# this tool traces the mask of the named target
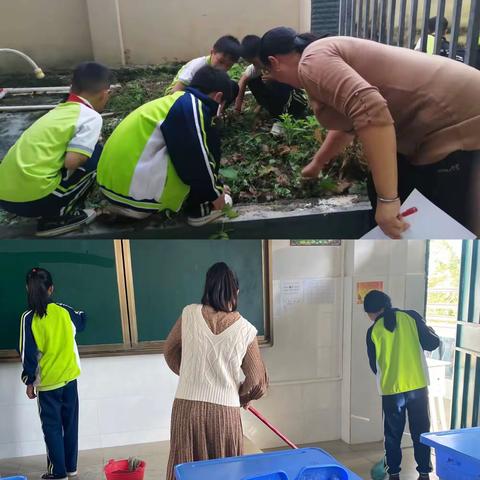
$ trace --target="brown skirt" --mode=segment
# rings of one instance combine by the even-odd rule
[[[208,403],[179,399],[175,399],[173,406],[171,421],[170,452],[167,470],[167,480],[175,480],[174,466],[186,462],[243,455],[243,435],[240,411],[239,407],[229,407]]]

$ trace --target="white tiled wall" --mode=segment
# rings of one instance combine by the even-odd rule
[[[177,380],[175,375],[166,366],[163,355],[143,355],[137,356],[91,358],[82,360],[82,374],[78,381],[80,401],[80,449],[86,449],[169,439],[169,417]],[[28,455],[43,453],[44,447],[36,403],[25,396],[24,388],[20,381],[20,364],[15,364],[0,365],[0,458]]]
[[[342,332],[341,297],[342,247],[291,247],[288,241],[274,241],[272,245],[273,303],[273,330],[274,346],[262,351],[269,373],[272,384],[267,397],[257,402],[255,406],[275,425],[295,443],[305,443],[340,438],[341,358]],[[307,304],[303,302],[290,306],[282,305],[281,290],[282,282],[313,278],[330,279],[335,293],[333,304]],[[282,446],[282,442],[247,412],[243,415],[245,432],[261,447]]]
[[[294,442],[304,443],[342,438],[353,442],[378,438],[378,413],[373,375],[368,372],[364,343],[367,321],[352,300],[353,285],[355,278],[376,279],[380,276],[393,286],[393,295],[400,307],[407,303],[414,309],[422,303],[418,290],[422,284],[424,253],[418,244],[402,247],[395,242],[379,243],[372,247],[360,242],[344,242],[344,247],[290,247],[288,241],[272,241],[273,306],[273,328],[274,346],[261,350],[270,375],[271,386],[268,396],[254,405]],[[175,392],[177,379],[169,370],[162,355],[144,355],[82,359],[83,372],[79,382],[81,405],[80,430],[80,448],[85,449],[145,442],[168,439],[171,407]],[[0,364],[0,458],[44,453],[43,441],[35,402],[27,399],[20,381],[20,364]],[[281,292],[282,281],[322,278],[331,279],[335,294],[333,303],[282,305]],[[262,448],[282,445],[278,439],[248,412],[243,412],[244,430]],[[350,415],[376,418],[365,426],[357,426]]]

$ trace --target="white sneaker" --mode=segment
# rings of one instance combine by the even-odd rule
[[[272,127],[270,133],[274,136],[279,137],[284,135],[285,134],[285,130],[282,123],[278,121],[272,125]]]
[[[70,479],[70,477],[74,477],[78,476],[78,472],[77,470],[72,472],[67,472],[67,475]]]
[[[188,225],[198,227],[205,225],[212,222],[216,220],[224,215],[224,210],[211,210],[208,214],[203,216],[197,217],[188,217],[187,220]],[[229,194],[225,194],[225,204],[232,208],[233,205],[233,200]]]

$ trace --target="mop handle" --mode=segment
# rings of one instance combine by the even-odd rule
[[[293,449],[298,449],[298,447],[292,442],[283,434],[275,427],[259,412],[254,408],[250,406],[247,409],[279,437],[288,445]]]

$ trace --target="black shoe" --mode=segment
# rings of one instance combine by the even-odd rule
[[[430,479],[430,475],[428,474],[419,474],[418,480],[428,480]]]
[[[400,480],[400,474],[392,474],[394,475],[389,475],[389,480]]]
[[[64,476],[52,474],[47,473],[41,476],[43,477],[40,477],[44,480],[68,480],[68,478],[66,475]]]
[[[53,218],[41,218],[38,222],[36,236],[43,237],[49,237],[64,234],[77,229],[81,226],[90,223],[95,219],[96,213],[94,209],[88,209],[84,210],[79,210],[73,213]]]

